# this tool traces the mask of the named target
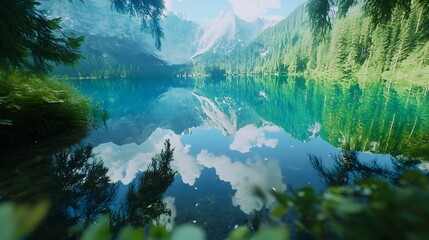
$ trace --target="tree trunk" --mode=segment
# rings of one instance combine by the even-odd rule
[[[415,33],[417,33],[420,25],[422,15],[423,11],[423,9],[422,7],[418,18],[418,19],[416,27]]]
[[[419,65],[419,69],[421,69],[423,65],[423,61],[424,62],[428,49],[429,43],[428,41],[425,46],[425,50],[422,58]]]
[[[401,40],[398,51],[396,55],[395,60],[393,64],[392,70],[392,74],[394,74],[398,63],[399,61],[399,59],[402,53],[405,37],[407,29],[409,25],[409,21],[408,19],[405,27],[405,32],[401,39]],[[402,30],[402,27],[401,28]]]
[[[387,141],[387,143],[390,139],[393,127],[395,121],[396,113],[394,113],[392,120],[391,127],[390,125],[389,133]]]
[[[412,84],[410,84],[410,88],[408,90],[408,94],[405,107],[407,107],[409,102],[410,97],[412,90]]]
[[[408,138],[412,138],[411,137],[415,129],[417,123],[418,117],[416,117],[413,127],[408,137]]]

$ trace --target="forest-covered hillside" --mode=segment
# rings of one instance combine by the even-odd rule
[[[84,58],[75,66],[71,67],[62,65],[56,68],[53,74],[59,76],[65,76],[71,78],[132,78],[146,76],[171,76],[175,74],[174,72],[177,67],[168,64],[154,55],[140,48],[138,43],[130,39],[107,36],[95,35],[87,35],[81,49]]]
[[[399,11],[394,12],[392,18],[389,22],[373,27],[370,18],[365,16],[359,5],[352,8],[346,17],[336,19],[331,30],[322,41],[316,42],[313,37],[308,26],[307,12],[303,4],[284,20],[275,26],[266,30],[245,48],[234,53],[225,58],[196,63],[194,68],[199,72],[218,68],[227,74],[288,74],[293,75],[306,74],[327,79],[347,79],[354,76],[358,76],[363,79],[382,78],[390,80],[409,81],[417,84],[429,81],[429,16],[422,13],[424,9],[416,4],[412,4],[409,18]]]
[[[79,77],[86,78],[124,78],[150,76],[169,76],[174,75],[174,69],[165,61],[160,59],[152,38],[149,31],[142,31],[140,20],[117,12],[111,11],[111,4],[107,1],[101,1],[91,0],[82,2],[56,1],[44,1],[41,6],[49,17],[60,17],[64,19],[61,23],[63,32],[85,37],[80,50],[82,58],[75,66],[69,66],[61,65],[54,70],[53,75],[75,78]],[[169,37],[171,35],[168,30],[163,33]],[[173,55],[179,55],[177,51]]]

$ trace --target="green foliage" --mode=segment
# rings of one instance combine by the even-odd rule
[[[143,229],[139,228],[135,229],[130,227],[126,227],[122,229],[119,235],[119,240],[129,240],[138,239],[140,240],[144,238],[144,233]]]
[[[248,228],[244,226],[240,226],[242,227],[239,227],[230,233],[227,239],[228,240],[234,240],[249,239],[251,234]]]
[[[264,228],[258,231],[251,239],[254,240],[263,240],[267,239],[278,240],[286,240],[291,239],[288,237],[288,233],[287,228],[283,228],[279,227],[275,228],[276,227],[271,227],[269,228]]]
[[[339,16],[344,17],[347,13],[350,8],[355,4],[356,4],[357,0],[339,0],[338,2],[337,0],[338,10],[338,14]],[[311,16],[313,15],[309,13],[310,17]]]
[[[103,240],[110,239],[109,222],[109,218],[105,216],[102,218],[96,223],[87,228],[80,239],[83,240]],[[127,237],[130,236],[134,236],[132,235],[126,235]]]
[[[340,17],[344,17],[352,6],[359,2],[355,0],[309,0],[307,4],[307,10],[312,33],[316,39],[321,39],[332,26],[332,18],[335,18],[337,14]],[[425,0],[411,1],[413,0],[363,0],[363,8],[365,15],[369,17],[374,27],[376,27],[381,24],[385,24],[389,22],[398,11],[407,19],[410,15],[412,10],[411,9],[412,4],[418,5],[420,7],[425,8],[425,13],[428,13],[428,2]],[[338,12],[335,14],[330,10],[334,8],[338,8]]]
[[[110,117],[110,115],[108,111],[105,106],[101,109],[100,108],[100,104],[98,101],[91,109],[91,124],[93,129],[98,130],[100,126],[100,123],[102,123],[107,130],[107,121]]]
[[[155,39],[155,46],[159,49],[161,46],[161,41],[164,36],[163,30],[160,24],[163,16],[163,12],[165,7],[164,0],[144,0],[140,1],[118,0],[111,0],[113,6],[118,12],[123,13],[127,13],[131,16],[136,16],[141,20],[142,24],[142,30],[148,30]]]
[[[309,0],[306,6],[307,11],[310,16],[310,27],[314,35],[315,35],[315,39],[322,39],[325,35],[331,28],[331,19],[330,15],[331,1],[329,0]],[[344,11],[343,8],[340,8],[340,11]]]
[[[428,230],[424,222],[429,215],[429,209],[425,204],[429,199],[429,191],[427,178],[418,172],[408,172],[402,178],[399,186],[395,187],[390,186],[385,182],[378,180],[366,180],[359,183],[354,189],[348,188],[333,188],[324,196],[322,205],[324,213],[328,218],[339,235],[349,239],[424,239],[428,238],[429,234]],[[392,229],[397,229],[400,231],[392,231]],[[421,184],[415,184],[416,181]]]
[[[33,231],[46,215],[50,205],[46,202],[41,202],[38,204],[32,206],[28,205],[17,205],[13,203],[9,202],[4,202],[0,204],[0,239],[5,240],[16,240],[21,239],[26,236],[29,232]]]
[[[61,18],[50,19],[46,17],[46,13],[39,8],[40,2],[33,0],[20,0],[16,1],[8,0],[3,2],[0,11],[0,23],[2,36],[0,39],[0,68],[11,68],[30,69],[37,72],[48,72],[52,67],[52,63],[71,65],[75,64],[81,57],[78,50],[84,39],[83,37],[76,37],[71,34],[67,35],[61,31],[61,25],[60,27]]]
[[[174,230],[171,234],[171,240],[186,240],[190,238],[191,235],[192,237],[192,239],[198,240],[202,240],[206,239],[204,231],[202,230],[198,227],[194,225],[188,224],[187,225],[183,225],[175,229]]]
[[[88,126],[89,116],[89,101],[80,95],[68,85],[54,81],[48,78],[20,73],[15,71],[10,72],[2,71],[0,75],[0,138],[2,143],[2,147],[13,144],[16,146],[22,144],[34,143],[50,136],[80,130],[86,130]]]
[[[279,205],[289,209],[295,209],[300,219],[296,229],[297,233],[302,230],[308,234],[318,239],[324,239],[336,236],[342,239],[427,239],[429,232],[425,225],[425,220],[429,215],[429,209],[425,203],[429,198],[429,186],[428,178],[419,172],[406,172],[402,177],[399,185],[393,186],[382,180],[372,179],[363,180],[351,186],[331,187],[321,196],[317,196],[311,188],[304,188],[292,196],[277,193],[277,199],[282,198]]]
[[[120,231],[118,239],[121,240],[141,240],[145,239],[156,240],[185,240],[189,239],[202,240],[206,239],[205,234],[203,230],[197,226],[188,224],[185,224],[174,229],[173,231],[169,232],[163,226],[157,225],[150,225],[149,233],[146,238],[142,228],[134,228],[126,227]],[[105,216],[87,228],[80,239],[83,240],[103,240],[110,239],[109,222],[109,218]]]

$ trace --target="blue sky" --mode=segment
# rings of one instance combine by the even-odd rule
[[[165,0],[166,6],[169,11],[183,14],[190,19],[198,22],[203,23],[219,15],[221,11],[229,10],[234,11],[236,15],[247,21],[251,21],[258,17],[277,18],[286,16],[306,0]]]

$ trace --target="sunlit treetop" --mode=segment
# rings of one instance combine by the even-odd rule
[[[364,14],[370,18],[374,27],[378,26],[380,24],[387,23],[392,17],[395,11],[401,12],[407,19],[411,11],[411,5],[415,3],[421,7],[425,14],[429,14],[429,0],[308,0],[306,7],[309,17],[309,25],[314,37],[319,40],[323,39],[325,35],[332,27],[332,19],[336,17],[344,17],[350,8],[358,3],[363,3],[363,8]]]
[[[63,32],[60,24],[62,18],[48,18],[45,11],[39,7],[41,1],[35,0],[4,0],[0,9],[0,69],[7,69],[15,68],[26,69],[36,72],[49,72],[53,66],[61,64],[70,65],[76,64],[81,57],[79,49],[84,40],[84,36],[76,36],[70,33]],[[160,22],[163,15],[164,5],[164,0],[109,0],[112,4],[112,9],[124,14],[129,14],[140,19],[142,24],[142,30],[149,31],[155,40],[157,49],[161,47],[161,41],[164,35]]]

